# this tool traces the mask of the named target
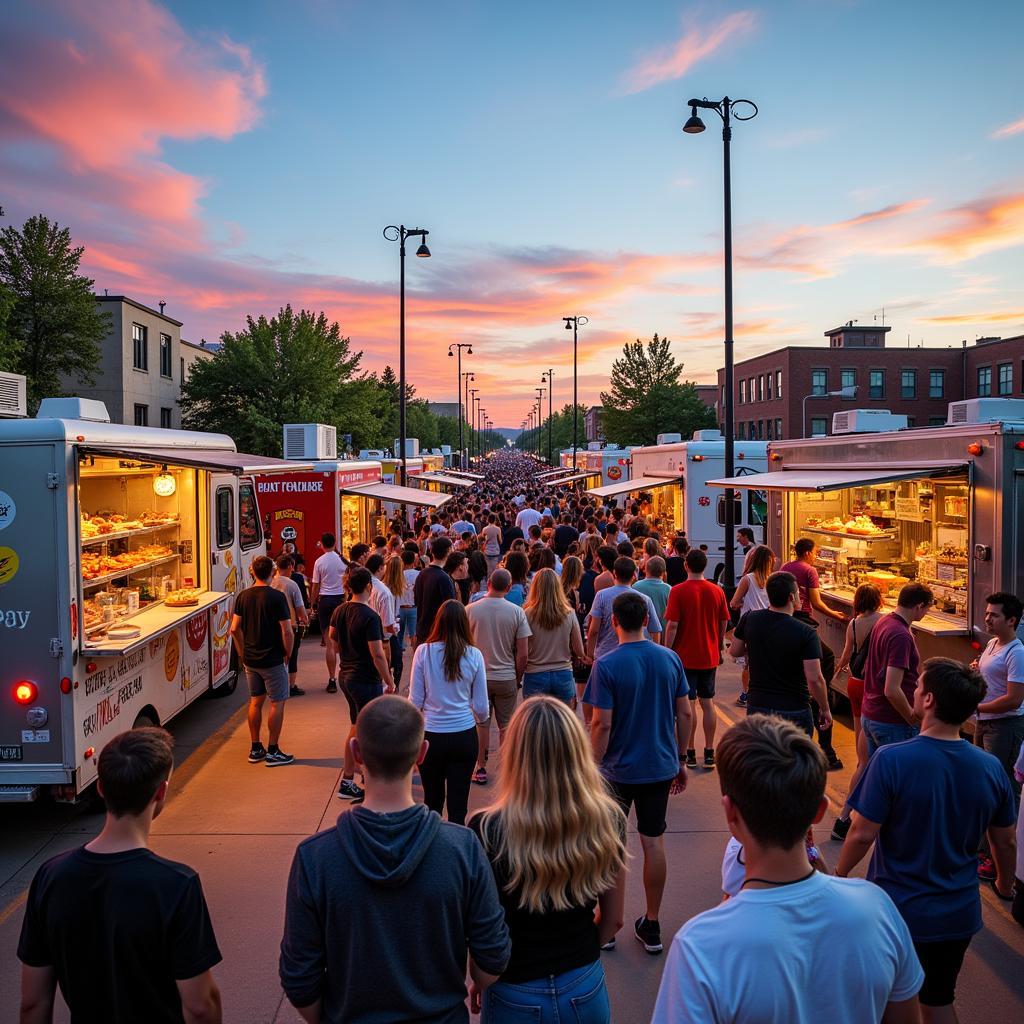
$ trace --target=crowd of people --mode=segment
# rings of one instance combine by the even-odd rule
[[[633,936],[652,957],[664,952],[660,915],[668,869],[664,840],[669,803],[695,772],[717,771],[730,840],[722,855],[722,903],[688,921],[669,944],[653,1021],[953,1021],[956,980],[971,938],[981,927],[979,881],[990,884],[1024,926],[1024,852],[1018,811],[1024,767],[1024,646],[1017,637],[1023,606],[1011,593],[991,594],[984,619],[992,639],[971,666],[938,657],[921,663],[911,626],[932,604],[927,587],[909,583],[890,614],[874,586],[858,588],[850,621],[822,600],[812,540],[799,539],[789,562],[741,530],[745,568],[732,598],[709,576],[708,554],[681,534],[660,537],[635,504],[612,508],[571,488],[538,481],[534,461],[508,451],[489,458],[482,479],[434,513],[393,521],[391,531],[341,551],[327,533],[308,579],[295,552],[254,560],[253,583],[236,601],[230,632],[249,685],[250,762],[275,768],[296,760],[281,747],[287,699],[304,693],[296,684],[298,644],[310,623],[318,623],[329,694],[340,693],[349,710],[338,796],[352,805],[333,828],[302,841],[292,861],[279,966],[283,993],[306,1021],[465,1021],[470,1010],[488,1022],[612,1019],[602,963],[626,921],[627,818],[635,815],[644,909],[632,922]],[[118,735],[99,754],[99,786],[108,809],[99,837],[44,864],[29,891],[18,954],[23,964],[22,1022],[50,1021],[57,984],[77,1020],[219,1021],[223,1015],[212,969],[221,958],[197,873],[149,851],[149,828],[166,801],[173,761],[171,737],[158,728]],[[833,821],[831,838],[844,844],[833,873],[812,832],[827,814],[826,775],[843,767],[833,745],[828,683],[846,672],[858,755],[847,804]],[[718,738],[716,675],[727,654],[742,666],[744,718]],[[814,613],[844,620],[846,643],[838,657],[822,639]],[[483,811],[469,812],[472,786],[490,787]],[[847,877],[873,848],[865,880]],[[77,938],[88,928],[95,955],[84,955]],[[489,772],[493,741],[500,753],[494,778]],[[961,738],[971,719],[975,743]]]

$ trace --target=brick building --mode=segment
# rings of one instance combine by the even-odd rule
[[[605,437],[602,420],[603,406],[590,406],[584,414],[584,436],[588,442],[605,440]]]
[[[737,438],[769,440],[804,436],[804,406],[806,405],[806,436],[830,433],[833,413],[850,408],[883,409],[907,416],[911,428],[945,423],[949,401],[988,396],[1024,397],[1024,335],[1008,338],[981,338],[972,345],[943,348],[887,348],[888,327],[847,324],[824,333],[831,340],[828,347],[788,346],[735,364],[734,414]],[[849,387],[858,388],[855,399],[828,397],[828,393]],[[724,369],[718,371],[719,402],[724,402]],[[716,410],[721,422],[723,414],[720,404]]]

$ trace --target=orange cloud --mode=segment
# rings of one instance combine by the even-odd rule
[[[733,42],[753,32],[757,25],[757,14],[750,10],[744,10],[729,15],[717,23],[706,34],[696,27],[688,28],[682,37],[669,47],[661,49],[641,59],[623,74],[621,82],[623,92],[629,94],[641,92],[667,81],[679,79],[697,63],[713,54],[727,43]]]
[[[953,263],[974,258],[987,253],[1024,244],[1024,191],[1012,194],[984,197],[948,210],[942,216],[943,226],[937,230],[929,231],[908,244],[907,248],[930,251],[939,263]]]
[[[1015,121],[1001,127],[992,133],[990,137],[993,139],[1000,139],[1016,135],[1024,132],[1024,118]]]
[[[959,314],[939,316],[924,318],[925,322],[941,325],[974,324],[983,325],[989,323],[1007,323],[1016,322],[1024,324],[1024,310],[1012,310],[1010,311],[1000,311],[975,314]]]

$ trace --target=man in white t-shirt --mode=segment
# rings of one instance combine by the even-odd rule
[[[796,726],[775,717],[757,716],[741,721],[724,735],[716,750],[718,774],[728,829],[743,846],[745,877],[738,895],[687,922],[671,943],[651,1024],[741,1020],[746,1024],[851,1024],[884,1019],[889,1024],[910,1024],[919,1020],[918,991],[925,980],[906,925],[889,896],[878,887],[861,879],[841,879],[818,872],[809,863],[804,840],[809,827],[825,814],[826,760],[816,743]]]
[[[369,603],[381,618],[384,636],[384,648],[389,661],[396,692],[400,687],[403,664],[402,654],[397,639],[399,629],[398,614],[398,599],[384,583],[382,579],[386,563],[384,557],[379,554],[372,554],[366,559],[365,566],[370,572],[372,588]]]
[[[320,539],[324,553],[315,560],[311,583],[310,604],[317,616],[325,648],[325,659],[328,672],[327,693],[337,693],[337,665],[338,655],[336,647],[330,638],[330,622],[334,612],[344,599],[344,580],[348,565],[335,549],[336,539],[332,533],[324,533]]]
[[[516,515],[515,525],[523,531],[524,537],[528,532],[530,527],[539,523],[543,517],[541,512],[535,508],[535,501],[532,497],[526,500],[525,507]]]

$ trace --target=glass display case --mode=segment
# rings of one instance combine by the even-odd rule
[[[683,489],[681,484],[672,483],[627,496],[626,500],[627,508],[631,501],[639,502],[641,513],[651,525],[652,530],[656,531],[663,537],[672,537],[683,525]]]

